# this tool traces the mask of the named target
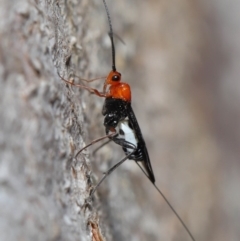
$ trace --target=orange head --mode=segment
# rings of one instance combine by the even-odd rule
[[[112,70],[109,74],[105,82],[105,85],[114,85],[118,84],[121,80],[121,73]]]

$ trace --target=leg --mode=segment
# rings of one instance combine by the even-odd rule
[[[130,157],[136,150],[136,146],[124,140],[123,139],[124,143],[124,147],[128,148],[132,148],[134,150],[129,154],[116,164],[108,170],[96,185],[93,189],[90,194],[90,197],[92,197],[95,192],[100,185],[105,179],[108,176],[118,167]]]
[[[116,134],[117,136],[116,132],[114,132],[112,133],[107,135],[100,138],[94,140],[90,143],[81,149],[79,150],[75,156],[76,159],[78,155],[84,150],[90,146],[98,142],[107,138],[111,138],[115,136]]]
[[[102,144],[97,148],[93,151],[93,155],[95,155],[98,150],[102,148],[102,147],[106,145],[113,140],[111,139],[109,139],[109,140]]]
[[[59,76],[65,83],[78,87],[88,90],[89,92],[94,94],[100,97],[106,97],[108,96],[104,93],[99,92],[98,90],[90,87],[79,84],[75,84],[71,82],[70,81],[65,79],[58,73]]]
[[[95,80],[106,79],[106,76],[102,77],[100,77],[88,80],[86,79],[84,79],[76,75],[73,75],[82,81],[88,82],[89,83],[95,81]]]

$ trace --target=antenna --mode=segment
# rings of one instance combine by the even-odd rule
[[[111,20],[108,8],[105,0],[103,0],[103,1],[107,15],[109,26],[110,31],[109,32],[109,36],[111,41],[112,49],[112,70],[115,71],[116,71],[115,58],[115,48],[113,38],[113,33]]]

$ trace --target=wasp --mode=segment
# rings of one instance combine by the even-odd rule
[[[96,89],[81,84],[77,84],[65,79],[58,73],[59,76],[65,83],[88,90],[89,92],[105,99],[102,111],[102,115],[104,116],[104,123],[106,135],[93,141],[76,153],[76,157],[85,149],[97,142],[108,138],[112,141],[121,146],[126,156],[107,171],[92,190],[90,196],[91,198],[96,190],[106,177],[110,175],[113,171],[127,160],[134,160],[156,189],[163,198],[179,220],[193,241],[196,241],[186,225],[170,203],[155,183],[155,178],[153,170],[146,145],[140,128],[138,122],[131,105],[131,89],[129,84],[121,81],[121,73],[117,71],[115,61],[115,49],[112,24],[108,8],[105,0],[103,0],[108,20],[109,28],[109,36],[111,41],[112,57],[112,69],[106,78],[101,92]],[[98,79],[98,78],[91,80],[84,80],[88,82]]]

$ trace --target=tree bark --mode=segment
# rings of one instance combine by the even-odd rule
[[[88,77],[89,54],[96,56],[98,46],[94,42],[98,40],[102,33],[95,34],[90,31],[88,37],[86,32],[89,28],[89,11],[92,7],[93,2],[83,1],[16,1],[1,1],[1,88],[1,208],[1,240],[91,240],[94,232],[98,229],[98,215],[95,209],[87,207],[84,211],[85,200],[89,197],[90,185],[90,179],[89,158],[80,156],[77,161],[73,158],[75,151],[84,145],[83,136],[87,126],[83,126],[85,112],[83,107],[85,103],[82,91],[69,89],[58,76],[57,71],[66,79],[72,73]],[[95,109],[92,115],[96,115]]]

